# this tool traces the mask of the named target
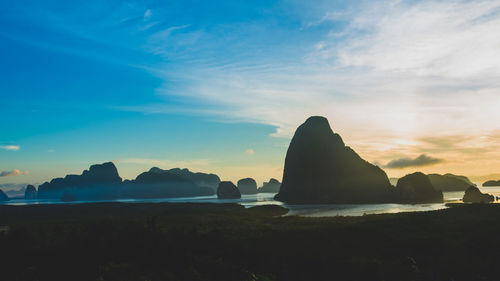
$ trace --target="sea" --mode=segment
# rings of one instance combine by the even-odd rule
[[[242,195],[242,199],[217,199],[216,195],[208,196],[169,198],[141,199],[123,199],[99,201],[85,201],[63,202],[52,199],[28,200],[21,198],[14,198],[2,204],[9,205],[55,204],[74,204],[104,202],[141,203],[160,203],[164,202],[179,203],[236,203],[248,208],[255,206],[272,204],[282,206],[289,209],[287,216],[321,217],[342,216],[361,216],[371,214],[398,213],[403,212],[433,211],[447,208],[446,203],[453,202],[460,202],[465,192],[443,192],[444,198],[444,203],[416,204],[287,204],[273,199],[275,193],[262,193],[247,195]],[[480,187],[481,192],[491,194],[496,197],[500,197],[500,187]],[[494,203],[500,203],[499,200]]]

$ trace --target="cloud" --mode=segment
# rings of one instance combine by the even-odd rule
[[[199,159],[187,161],[180,161],[165,159],[140,158],[139,158],[123,158],[112,161],[119,164],[130,164],[145,165],[158,166],[162,168],[172,168],[177,167],[181,168],[186,167],[192,167],[209,166],[211,163],[211,161],[204,159]]]
[[[15,169],[11,171],[0,171],[0,177],[6,177],[22,175],[27,175],[30,173],[26,171],[22,171]]]
[[[252,149],[246,149],[245,152],[246,154],[251,155],[255,154],[255,151]]]
[[[125,109],[153,113],[185,111],[192,115],[194,107],[200,114],[216,116],[224,120],[251,122],[277,126],[275,136],[290,137],[298,125],[311,115],[323,115],[329,118],[335,130],[348,135],[352,140],[379,141],[399,139],[411,135],[424,135],[430,131],[442,131],[444,127],[450,134],[479,133],[477,124],[482,124],[481,129],[488,130],[498,128],[498,123],[493,120],[500,102],[498,95],[500,84],[497,78],[500,73],[500,56],[495,47],[500,45],[500,39],[495,32],[500,23],[500,13],[491,12],[500,9],[500,3],[485,1],[472,2],[454,1],[384,1],[373,4],[363,1],[361,5],[344,12],[326,8],[315,22],[327,30],[329,22],[342,20],[344,25],[337,24],[326,34],[311,33],[314,40],[303,41],[297,45],[269,45],[265,48],[279,48],[282,53],[300,53],[295,57],[253,57],[241,49],[241,55],[234,58],[228,50],[223,61],[214,62],[191,56],[189,61],[176,67],[148,69],[167,82],[158,90],[158,94],[182,99],[184,108],[174,108],[170,105],[142,105]],[[186,28],[174,26],[151,36],[152,41],[158,40],[161,44],[150,44],[150,52],[161,54],[173,31]],[[203,41],[198,45],[213,49],[226,50],[227,46],[217,45],[213,39],[210,45]],[[236,28],[231,36],[243,36],[245,32]],[[215,34],[204,34],[209,38],[216,38]],[[168,58],[178,58],[171,52]],[[366,128],[356,131],[351,128]],[[292,32],[289,36],[300,36]]]
[[[149,19],[151,17],[152,13],[150,9],[147,9],[144,13],[143,17],[144,17],[145,20]]]
[[[405,158],[395,159],[391,161],[384,166],[384,168],[395,169],[401,169],[411,167],[416,167],[427,166],[437,164],[443,162],[444,160],[436,158],[431,157],[424,154],[423,154],[413,159],[411,158]]]
[[[16,145],[0,145],[0,149],[2,149],[12,151],[16,151],[20,150],[20,146]]]

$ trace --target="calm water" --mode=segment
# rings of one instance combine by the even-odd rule
[[[237,203],[246,207],[250,207],[260,205],[273,204],[283,206],[291,211],[286,215],[294,215],[315,217],[334,216],[360,216],[366,214],[372,214],[393,213],[437,210],[446,208],[445,203],[427,204],[323,204],[319,205],[303,204],[298,205],[292,204],[285,204],[281,202],[273,200],[274,193],[260,193],[252,195],[243,195],[241,199],[228,199],[220,200],[215,196],[186,197],[182,198],[146,199],[126,199],[103,201],[79,201],[71,202],[70,204],[101,202],[147,203],[174,202],[183,203],[187,202],[214,203]],[[58,200],[35,200],[13,199],[4,204],[13,205],[44,204],[69,204]],[[445,202],[455,201],[460,200],[463,196],[464,192],[444,192],[444,196]],[[481,191],[500,197],[500,187],[480,187]]]

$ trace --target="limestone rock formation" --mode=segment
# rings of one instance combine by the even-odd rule
[[[219,199],[237,199],[241,198],[241,194],[237,187],[231,182],[227,181],[223,181],[219,183],[217,191],[217,195]]]
[[[122,181],[115,166],[111,161],[103,164],[92,165],[88,170],[84,170],[81,175],[67,175],[63,178],[56,178],[39,186],[38,189],[38,198],[60,198],[66,189],[71,188],[86,188],[91,186],[106,185],[113,185],[120,184]]]
[[[341,137],[331,130],[328,120],[323,117],[315,116],[307,119],[305,123],[299,126],[292,139],[286,155],[283,178],[280,190],[274,199],[290,203],[366,203],[389,202],[395,201],[394,194],[394,188],[390,183],[386,173],[378,167],[364,160],[353,150],[345,145]]]
[[[177,175],[183,178],[192,182],[201,187],[208,187],[212,188],[215,192],[220,182],[220,178],[215,174],[210,174],[198,172],[192,172],[186,168],[182,169],[178,168],[172,168],[174,169],[167,170],[165,170],[169,172]],[[156,168],[157,169],[161,170],[162,169]]]
[[[9,201],[9,197],[0,189],[0,202],[2,202]]]
[[[240,179],[237,183],[237,187],[241,194],[256,194],[257,192],[257,184],[255,180],[251,178],[243,178],[245,179]]]
[[[398,202],[403,203],[439,203],[443,202],[443,193],[440,191],[435,189],[430,180],[429,177],[422,173],[417,172],[412,174],[407,175],[399,179],[396,188],[398,196]]]
[[[497,181],[493,180],[489,180],[491,181],[487,181],[483,183],[483,186],[500,186],[500,180]]]
[[[462,200],[466,203],[488,203],[493,202],[495,201],[495,197],[493,195],[482,193],[478,188],[474,186],[470,186],[465,192],[465,193]]]
[[[37,198],[37,192],[36,188],[32,185],[28,185],[25,190],[24,196],[25,200],[32,200]]]
[[[447,191],[465,191],[469,187],[474,185],[467,177],[463,176],[459,176],[447,173],[443,175],[435,174],[429,174],[428,176],[432,184],[436,190]]]
[[[281,183],[277,180],[273,178],[272,178],[268,181],[270,182],[264,182],[262,188],[261,186],[258,190],[259,193],[278,193],[280,189]]]

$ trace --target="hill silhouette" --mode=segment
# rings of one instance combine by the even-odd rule
[[[420,172],[418,172],[411,174],[407,175],[399,179],[396,187],[398,194],[398,198],[399,202],[404,203],[425,203],[434,202],[438,203],[443,202],[443,195],[442,191],[436,190],[432,184],[428,176]]]
[[[272,178],[268,181],[270,182],[264,182],[262,188],[261,186],[258,190],[259,193],[278,193],[280,188],[281,184],[277,179]]]
[[[442,193],[435,190],[426,175],[408,175],[404,180],[399,179],[397,187],[392,186],[385,172],[380,168],[364,160],[352,149],[345,145],[340,135],[333,132],[326,117],[315,116],[307,119],[296,131],[291,141],[286,155],[283,178],[279,193],[275,196],[276,200],[291,203],[384,203],[388,202],[405,203],[442,202]]]
[[[243,178],[245,179],[240,179],[237,183],[237,187],[241,194],[256,194],[257,192],[257,184],[255,180],[251,178]]]
[[[489,180],[491,181],[487,181],[483,183],[483,186],[500,186],[500,180],[496,181],[497,180]]]
[[[0,202],[9,201],[9,197],[0,189]]]
[[[437,190],[446,191],[464,191],[471,186],[475,186],[467,177],[463,176],[459,176],[448,173],[443,175],[435,174],[429,174],[428,176],[432,184]]]
[[[331,130],[328,120],[323,117],[315,116],[307,119],[296,131],[292,139],[286,155],[283,179],[279,193],[275,196],[276,200],[292,203],[366,203],[389,202],[394,200],[393,188],[385,172],[378,167],[364,160],[353,150],[344,144],[342,138]]]

